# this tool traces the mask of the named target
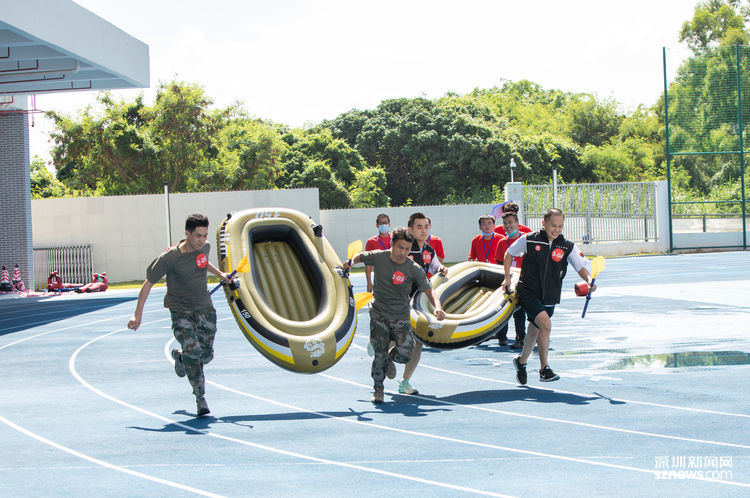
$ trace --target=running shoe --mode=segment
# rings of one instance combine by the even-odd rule
[[[373,403],[383,403],[384,401],[384,388],[374,388],[374,393],[371,399],[372,404]]]
[[[396,367],[394,362],[389,355],[388,360],[386,375],[388,379],[394,379],[396,375]]]
[[[402,379],[399,383],[398,392],[402,394],[412,395],[419,394],[418,390],[411,386],[407,379]]]
[[[183,363],[181,358],[181,354],[179,350],[175,348],[171,351],[171,355],[174,360],[174,368],[175,372],[178,377],[186,377],[186,371]]]
[[[555,374],[547,364],[540,372],[540,381],[545,382],[549,382],[556,381],[560,379],[559,375]]]
[[[519,384],[524,385],[527,383],[527,379],[526,364],[521,364],[519,360],[521,358],[516,356],[513,360],[513,364],[516,370],[516,378]]]
[[[210,412],[206,400],[204,396],[196,397],[197,411],[197,416],[202,417],[208,415]]]

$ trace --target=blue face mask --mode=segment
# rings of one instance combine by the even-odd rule
[[[481,231],[481,234],[484,236],[489,237],[495,233],[493,232],[485,232]]]
[[[514,238],[518,233],[518,229],[515,229],[514,231],[509,234],[508,233],[508,238]]]
[[[384,235],[384,234],[388,233],[390,226],[387,224],[382,224],[378,226],[378,228],[379,232]]]

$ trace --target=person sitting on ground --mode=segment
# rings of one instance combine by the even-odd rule
[[[358,254],[342,265],[346,269],[360,262],[372,266],[374,273],[373,299],[370,309],[370,342],[374,352],[371,373],[374,383],[373,403],[382,403],[384,399],[384,380],[386,376],[390,379],[395,378],[396,370],[394,362],[405,364],[410,360],[414,346],[409,315],[409,295],[414,282],[419,290],[425,292],[434,309],[434,315],[437,320],[443,320],[445,316],[438,297],[434,294],[423,270],[413,261],[408,258],[414,239],[406,228],[396,228],[392,234],[392,247],[387,250],[366,251]],[[389,349],[391,341],[395,343],[395,347]]]
[[[378,233],[374,236],[368,239],[365,244],[365,251],[386,250],[391,248],[390,219],[388,215],[384,213],[382,213],[376,216],[376,228],[378,229]],[[365,273],[367,285],[367,292],[373,292],[372,270],[371,266],[365,265]]]

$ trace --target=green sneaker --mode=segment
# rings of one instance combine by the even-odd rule
[[[398,392],[402,394],[413,395],[417,394],[420,392],[411,385],[407,379],[402,379],[399,383]]]

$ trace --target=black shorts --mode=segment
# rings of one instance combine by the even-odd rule
[[[518,295],[519,303],[526,313],[529,322],[537,326],[534,320],[539,313],[545,310],[550,318],[551,318],[554,312],[555,305],[550,306],[544,305],[540,299],[534,295],[525,293],[519,293]]]

